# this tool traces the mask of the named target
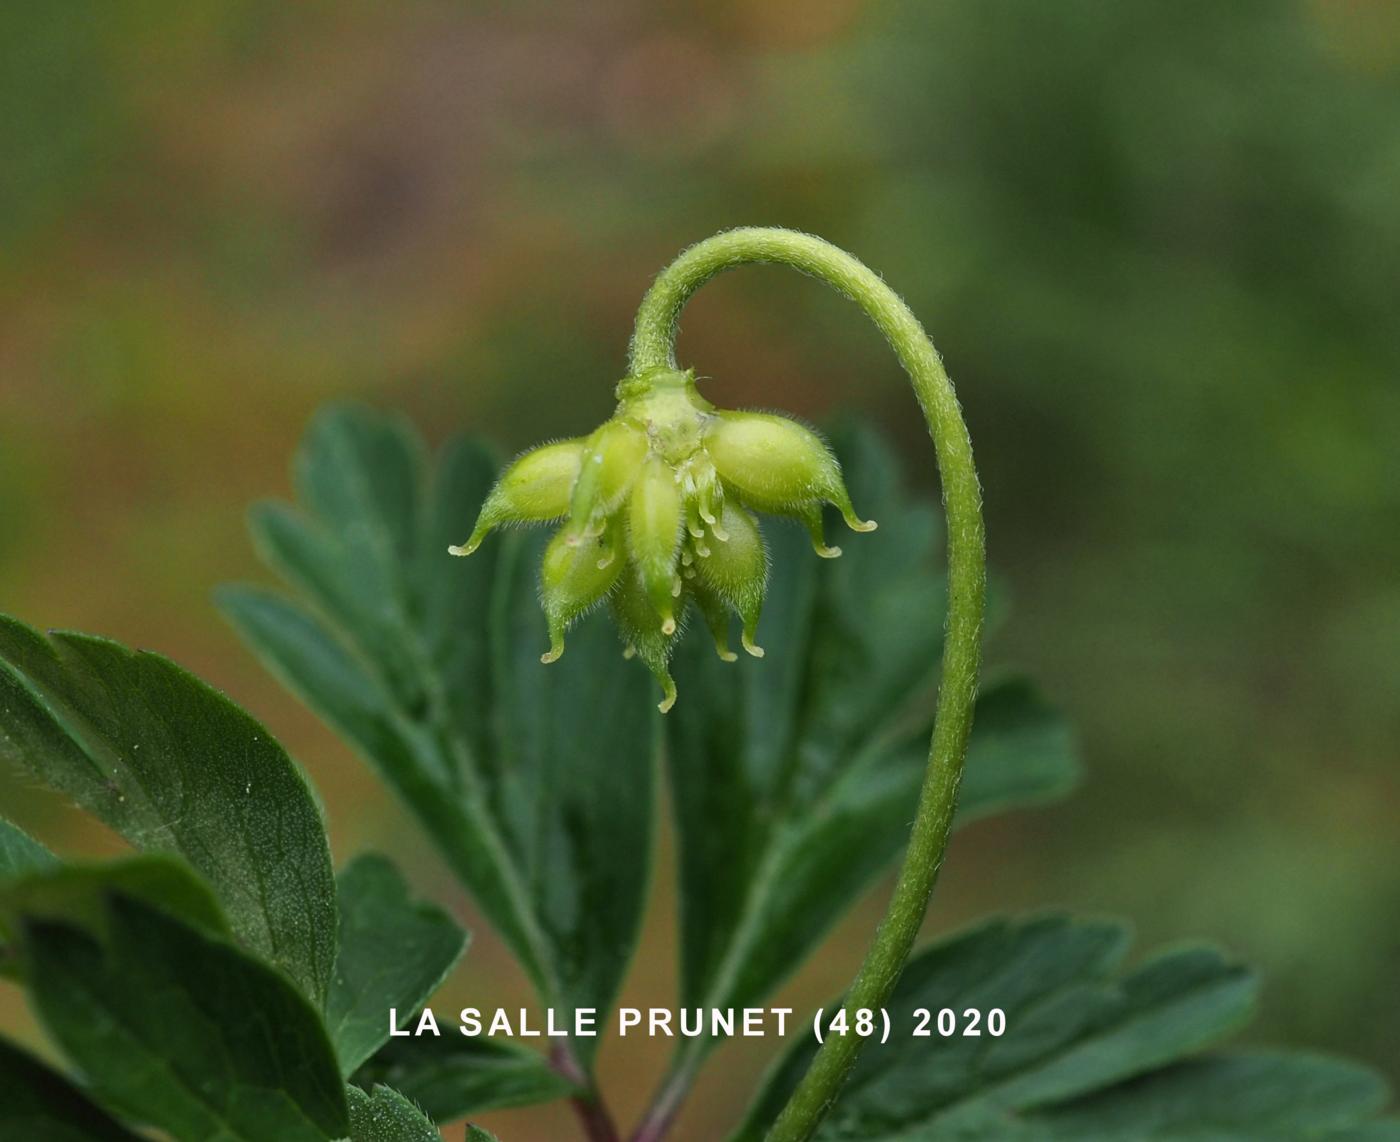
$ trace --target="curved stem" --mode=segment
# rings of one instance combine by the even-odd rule
[[[817,237],[777,228],[747,228],[721,233],[686,250],[656,279],[639,308],[630,350],[632,376],[644,377],[651,370],[676,367],[675,346],[680,312],[693,293],[718,273],[749,262],[787,265],[822,281],[855,302],[883,333],[908,374],[936,450],[948,533],[948,607],[937,712],[926,770],[910,839],[887,912],[844,1001],[852,1026],[857,1009],[878,1009],[887,1003],[919,930],[942,862],[954,814],[976,696],[985,590],[985,538],[980,491],[969,437],[952,384],[937,353],[911,309],[876,274],[852,256]],[[864,1042],[853,1034],[829,1036],[768,1134],[769,1142],[793,1142],[811,1137],[836,1098]]]

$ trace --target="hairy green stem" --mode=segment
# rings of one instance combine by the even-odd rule
[[[977,689],[985,590],[985,537],[980,490],[969,437],[951,380],[922,326],[905,303],[879,276],[846,252],[814,236],[777,228],[744,228],[721,233],[686,250],[658,276],[639,307],[630,350],[632,376],[641,377],[656,369],[677,367],[675,348],[679,316],[687,300],[715,275],[743,264],[766,263],[785,265],[821,280],[856,303],[883,333],[908,374],[936,450],[948,533],[948,607],[937,713],[925,776],[908,846],[888,909],[844,1001],[851,1026],[858,1009],[878,1010],[887,1003],[919,931],[943,859],[956,806]],[[834,1102],[864,1042],[853,1032],[829,1036],[768,1134],[769,1142],[794,1142],[811,1137]]]

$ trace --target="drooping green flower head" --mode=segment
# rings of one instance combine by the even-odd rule
[[[698,393],[693,373],[661,368],[620,382],[616,392],[619,402],[613,417],[589,436],[546,444],[525,453],[508,466],[485,500],[470,539],[451,553],[469,556],[493,528],[508,524],[564,520],[545,551],[541,571],[541,597],[552,644],[541,660],[550,663],[562,656],[566,629],[581,615],[607,600],[629,653],[640,657],[663,687],[662,711],[670,710],[677,694],[667,665],[692,603],[706,621],[721,659],[735,661],[727,641],[730,613],[741,619],[743,649],[761,658],[756,636],[767,580],[767,554],[755,512],[790,516],[805,524],[817,554],[828,559],[841,553],[823,539],[822,506],[832,504],[856,532],[877,526],[856,516],[835,455],[815,433],[789,418],[773,414],[719,410]]]

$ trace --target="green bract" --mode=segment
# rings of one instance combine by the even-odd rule
[[[677,694],[667,664],[693,601],[711,630],[720,659],[735,661],[727,639],[731,612],[741,618],[743,649],[761,658],[755,635],[767,582],[767,554],[754,510],[789,516],[806,526],[817,554],[828,559],[841,554],[823,539],[822,506],[832,504],[854,531],[871,531],[877,526],[856,516],[835,455],[816,434],[786,416],[719,410],[698,393],[693,372],[659,368],[619,383],[615,415],[589,437],[549,443],[526,452],[507,467],[488,496],[467,543],[449,548],[453,555],[471,555],[491,530],[503,524],[565,520],[546,550],[541,567],[541,598],[552,644],[541,660],[550,664],[563,654],[565,632],[571,623],[606,598],[628,649],[648,666],[663,688],[662,712],[671,709]]]

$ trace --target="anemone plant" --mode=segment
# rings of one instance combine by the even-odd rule
[[[1073,736],[1032,685],[1004,675],[978,686],[985,592],[981,504],[971,444],[939,355],[906,305],[854,257],[810,236],[770,228],[728,231],[687,250],[658,277],[639,312],[614,417],[591,434],[528,451],[504,469],[480,441],[455,437],[434,462],[403,419],[355,406],[331,407],[315,417],[293,465],[297,505],[261,504],[251,516],[261,555],[293,595],[249,585],[221,589],[220,604],[260,659],[293,688],[384,778],[470,893],[539,995],[534,1037],[485,996],[494,1016],[435,1015],[435,994],[466,949],[463,927],[442,908],[417,898],[385,857],[362,853],[335,872],[323,813],[302,771],[260,723],[175,663],[91,635],[47,635],[0,615],[0,758],[71,799],[141,852],[107,862],[65,860],[0,819],[0,970],[22,986],[64,1063],[50,1063],[0,1038],[0,1138],[135,1142],[155,1130],[180,1142],[434,1142],[440,1124],[523,1105],[566,1099],[589,1142],[622,1138],[595,1068],[599,1037],[628,1027],[629,1009],[616,1006],[647,896],[660,757],[675,817],[680,965],[675,1009],[654,1009],[678,1033],[663,1080],[631,1133],[632,1142],[659,1142],[675,1125],[703,1064],[904,851],[884,918],[848,991],[774,1029],[787,1040],[747,1106],[719,1107],[734,1142],[867,1139],[873,1142],[1393,1142],[1400,1123],[1381,1117],[1385,1085],[1363,1066],[1287,1051],[1204,1051],[1250,1017],[1258,982],[1228,955],[1206,945],[1176,946],[1124,968],[1131,939],[1123,923],[1050,914],[993,918],[931,943],[909,957],[955,824],[1062,796],[1078,776]],[[716,273],[750,262],[782,263],[822,280],[858,304],[893,347],[910,379],[939,457],[940,515],[903,490],[891,450],[860,429],[832,433],[831,444],[783,415],[716,410],[675,358],[675,330],[685,300]],[[825,508],[871,533],[853,500],[883,525],[840,557],[826,544]],[[606,600],[624,641],[662,686],[664,719],[651,708],[652,681],[585,612]],[[687,611],[709,624],[718,653],[680,642]],[[549,539],[509,533],[482,545],[493,529],[512,523],[559,522]],[[475,516],[463,563],[442,553]],[[757,514],[796,519],[798,528],[758,525]],[[729,651],[730,625],[754,658]]]

